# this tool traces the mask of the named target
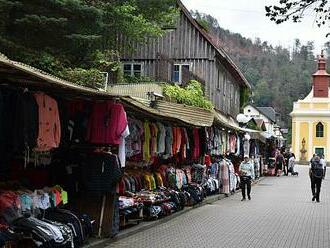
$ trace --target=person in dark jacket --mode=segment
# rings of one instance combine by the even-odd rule
[[[276,168],[275,174],[278,176],[280,176],[282,169],[283,171],[283,166],[285,162],[284,156],[283,156],[281,152],[278,152],[278,153],[275,158],[275,162]]]
[[[320,202],[320,193],[322,180],[324,173],[323,166],[320,162],[320,158],[319,156],[315,156],[313,162],[312,162],[310,167],[309,172],[311,183],[311,187],[313,198],[312,196],[312,201],[315,201]]]

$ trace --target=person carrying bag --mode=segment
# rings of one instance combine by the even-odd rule
[[[241,163],[239,168],[241,185],[240,186],[242,190],[242,200],[240,201],[245,201],[246,199],[246,193],[247,193],[248,199],[251,200],[250,191],[251,193],[251,182],[253,178],[254,180],[254,168],[253,164],[249,161],[249,156],[245,155],[244,157],[244,161]],[[244,190],[247,189],[247,192]]]
[[[320,158],[319,156],[315,156],[314,160],[312,161],[311,166],[309,170],[309,172],[311,183],[311,187],[313,198],[312,196],[312,201],[315,201],[320,202],[320,192],[322,181],[324,174],[324,169],[322,163],[320,162]]]

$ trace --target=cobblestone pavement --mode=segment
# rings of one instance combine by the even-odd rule
[[[164,247],[169,248],[180,247],[226,247],[231,248],[260,247],[275,248],[296,247],[321,248],[330,247],[330,188],[330,176],[323,181],[321,190],[320,203],[312,202],[307,166],[295,166],[299,173],[299,177],[293,176],[274,178],[266,178],[252,188],[252,201],[240,202],[241,196],[238,194],[220,201],[195,209],[168,222],[113,243],[108,247],[128,247],[159,248]]]

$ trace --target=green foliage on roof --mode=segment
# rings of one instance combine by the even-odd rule
[[[198,81],[192,80],[184,88],[177,85],[170,85],[168,84],[164,86],[163,93],[167,100],[172,101],[179,103],[202,108],[210,110],[214,108],[213,104],[208,100],[205,98],[202,86]]]

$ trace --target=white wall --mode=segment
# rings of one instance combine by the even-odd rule
[[[271,134],[274,134],[274,125],[272,121],[268,119],[265,115],[261,114],[258,110],[253,107],[249,105],[247,105],[244,109],[244,115],[250,118],[252,118],[263,119],[267,132]]]

